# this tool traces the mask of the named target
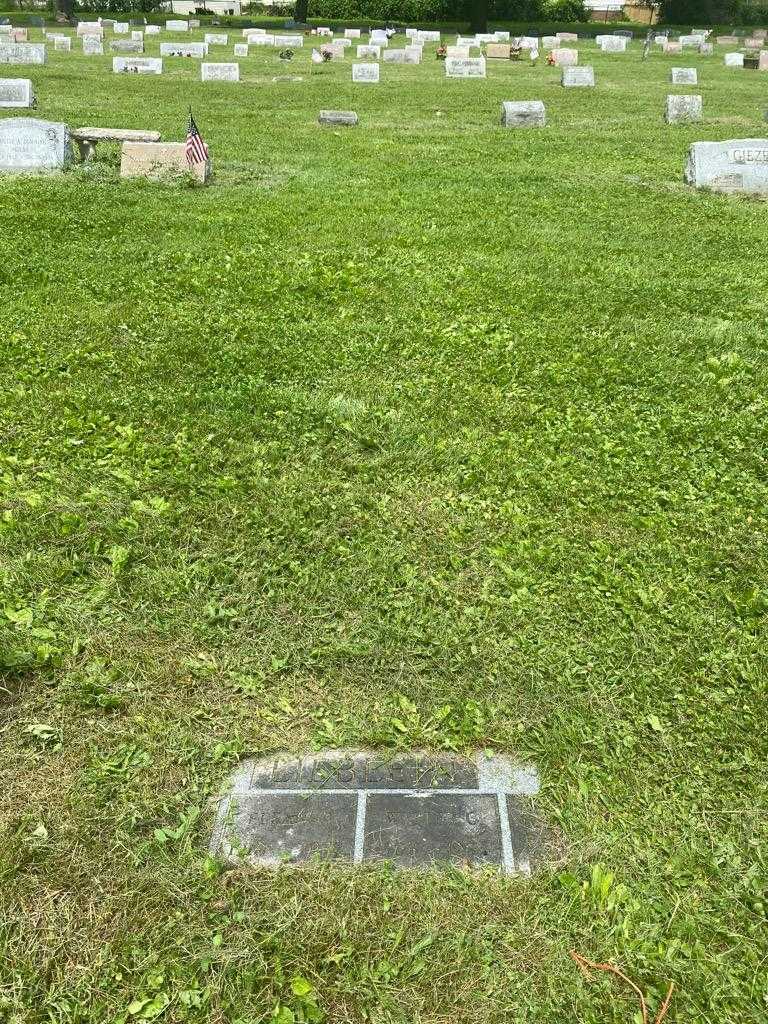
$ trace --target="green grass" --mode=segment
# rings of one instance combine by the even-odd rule
[[[306,48],[286,72],[271,49],[241,60],[241,84],[200,84],[198,61],[166,59],[163,77],[112,76],[111,59],[50,52],[46,68],[6,67],[2,73],[34,79],[41,117],[71,124],[153,128],[181,140],[189,103],[213,152],[216,181],[207,190],[118,179],[116,151],[102,146],[96,164],[57,177],[1,180],[2,625],[0,903],[0,1017],[9,1023],[158,1020],[257,1024],[270,1019],[417,1024],[638,1021],[630,991],[605,976],[585,983],[567,951],[620,964],[658,1006],[671,979],[678,985],[670,1020],[717,1024],[766,1021],[766,610],[766,322],[765,202],[692,192],[680,180],[689,142],[764,135],[765,78],[697,55],[603,55],[584,43],[581,62],[595,64],[596,90],[562,90],[557,69],[490,62],[487,81],[444,81],[442,65],[382,66],[381,86],[351,86],[350,59],[313,73]],[[496,750],[535,761],[544,780],[539,809],[562,838],[563,857],[528,881],[452,871],[417,874],[374,867],[225,872],[205,857],[213,796],[239,757],[288,749],[363,745]],[[512,132],[498,126],[502,99],[544,99],[547,129]],[[704,95],[705,124],[670,128],[662,121],[665,94],[679,90]],[[322,107],[357,110],[358,129],[324,130],[315,120]],[[670,87],[670,66],[698,66],[698,89]]]

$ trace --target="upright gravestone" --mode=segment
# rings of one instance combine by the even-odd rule
[[[730,67],[744,67],[744,54],[739,52],[733,52],[724,54],[724,65]]]
[[[672,67],[670,74],[670,79],[672,84],[677,85],[697,85],[697,70],[694,68],[682,68]]]
[[[627,38],[623,36],[604,36],[600,37],[600,47],[603,52],[625,52],[627,48]]]
[[[64,169],[71,157],[69,129],[67,124],[28,118],[11,118],[0,121],[0,171],[8,173],[23,173]]]
[[[578,50],[569,48],[558,48],[551,51],[551,55],[556,66],[564,67],[567,66],[574,66],[578,64]]]
[[[113,73],[129,73],[144,75],[148,74],[157,75],[162,74],[163,66],[162,58],[136,57],[114,57],[112,63]]]
[[[666,100],[665,119],[668,124],[687,123],[694,123],[702,121],[703,101],[701,95],[668,95]]]
[[[35,106],[35,99],[32,82],[28,79],[15,78],[11,79],[0,79],[0,108],[30,108]]]
[[[487,59],[496,59],[509,60],[511,55],[511,45],[507,43],[502,43],[496,42],[487,45],[485,55]],[[451,54],[458,56],[462,56],[469,57],[469,51],[465,50],[463,54]],[[448,48],[449,55],[451,49],[457,48]]]
[[[565,87],[594,87],[595,81],[594,70],[592,66],[580,66],[563,67],[562,73],[561,84]]]
[[[502,126],[507,128],[526,127],[542,127],[546,125],[546,116],[544,103],[540,101],[506,101],[502,102],[501,121]]]
[[[160,43],[160,56],[201,58],[207,55],[208,51],[208,44],[192,42],[194,43]]]
[[[335,126],[356,126],[358,123],[358,115],[353,111],[343,111],[321,110],[318,119],[320,124]]]
[[[71,38],[63,36],[57,36],[54,40],[54,50],[61,52],[71,52]]]
[[[221,45],[225,46],[228,45],[229,37],[227,33],[205,33],[204,38],[204,42],[209,45]]]
[[[378,63],[369,62],[367,63],[353,63],[352,68],[352,79],[353,83],[378,83],[380,68]]]
[[[189,29],[189,25],[187,21],[182,20],[170,19],[171,20],[166,20],[165,27],[168,32],[187,32]]]
[[[201,62],[201,81],[222,81],[239,82],[239,63],[215,63]]]
[[[358,59],[370,59],[379,60],[381,53],[381,49],[378,45],[362,44],[357,46],[356,53]]]
[[[486,78],[486,63],[484,57],[470,58],[447,57],[445,63],[445,71],[446,77],[457,78]]]
[[[159,35],[161,31],[161,27],[157,25],[147,25],[144,29],[144,35]]]
[[[244,58],[248,56],[249,48],[247,43],[235,43],[233,49],[233,55],[237,58]]]
[[[686,182],[698,188],[706,188],[722,192],[739,192],[759,194],[768,194],[768,139],[750,139],[729,140],[718,142],[696,142],[691,145],[684,174]]]
[[[46,63],[46,44],[11,43],[0,45],[0,64],[35,65],[41,65]]]
[[[141,54],[145,51],[143,41],[125,40],[113,40],[110,44],[110,48],[113,52],[120,53],[126,53]]]
[[[84,55],[103,55],[104,52],[102,36],[88,35],[82,37],[82,51]]]

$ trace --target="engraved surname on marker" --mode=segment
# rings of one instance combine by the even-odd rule
[[[764,148],[759,149],[741,148],[728,151],[728,159],[737,164],[754,163],[768,163],[768,149]]]

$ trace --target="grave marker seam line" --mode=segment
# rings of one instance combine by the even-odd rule
[[[354,865],[362,863],[364,855],[365,835],[366,803],[366,790],[359,790],[358,793],[353,860]]]
[[[501,792],[497,792],[497,800],[499,812],[502,853],[502,862],[504,873],[511,874],[515,872],[515,860],[512,842],[511,831],[506,800],[506,795]]]

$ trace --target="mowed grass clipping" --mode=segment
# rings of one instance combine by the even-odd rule
[[[162,77],[112,75],[110,59],[49,51],[45,68],[4,67],[3,74],[34,79],[41,117],[81,125],[147,128],[181,141],[189,104],[214,157],[215,182],[208,189],[118,179],[116,147],[100,146],[96,163],[51,178],[0,178],[2,387],[2,830],[0,837],[0,1018],[10,1022],[195,1021],[462,1024],[638,1021],[636,998],[614,978],[582,979],[568,950],[622,966],[658,1009],[670,980],[678,986],[668,1020],[742,1024],[768,1018],[766,775],[766,319],[766,202],[692,192],[681,181],[690,142],[765,135],[766,77],[690,53],[642,59],[638,42],[623,56],[578,46],[598,76],[596,89],[562,89],[558,69],[489,60],[487,81],[447,81],[429,46],[422,67],[382,66],[381,85],[351,85],[351,57],[313,71],[307,47],[286,67],[271,48],[240,59],[241,84],[199,82],[199,61],[166,58]],[[447,870],[411,874],[377,866],[227,871],[206,856],[213,796],[241,756],[345,746],[494,750],[537,763],[544,785],[538,804],[563,854],[529,881]],[[503,99],[543,99],[550,122],[544,130],[506,131],[498,124]],[[703,94],[704,124],[666,127],[662,109],[668,92]],[[356,109],[360,127],[334,130],[316,125],[320,108]],[[699,87],[669,85],[671,66],[697,66]],[[235,34],[208,59],[230,60]]]

